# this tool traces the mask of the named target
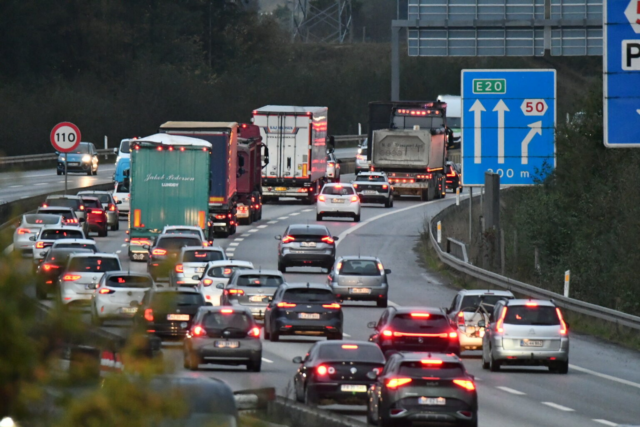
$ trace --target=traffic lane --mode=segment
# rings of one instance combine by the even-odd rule
[[[336,158],[340,159],[344,159],[355,158],[358,153],[358,147],[345,147],[343,148],[336,148],[334,152]]]

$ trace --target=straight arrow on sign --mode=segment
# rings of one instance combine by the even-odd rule
[[[486,111],[482,103],[477,99],[469,111],[474,111],[474,163],[479,165],[482,161],[482,155],[481,150],[482,146],[481,133],[482,135],[481,122],[481,113]]]
[[[521,159],[522,164],[528,164],[528,146],[531,141],[535,135],[535,134],[542,135],[542,121],[538,121],[527,126],[531,128],[530,130],[522,142],[522,161]]]
[[[504,123],[505,111],[510,111],[506,104],[505,104],[501,98],[493,110],[494,112],[498,111],[498,163],[503,165],[504,161],[504,142],[505,132]]]

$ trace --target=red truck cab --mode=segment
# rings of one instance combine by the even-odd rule
[[[237,180],[238,199],[237,212],[238,222],[244,224],[248,225],[255,221],[260,220],[262,215],[262,191],[261,180],[263,167],[268,163],[268,152],[262,141],[259,127],[252,124],[243,123],[239,125],[238,152],[238,161],[240,174]],[[265,151],[264,156],[262,151],[264,146]]]

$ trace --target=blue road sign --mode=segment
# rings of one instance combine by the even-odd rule
[[[604,144],[608,147],[640,147],[640,0],[605,0],[604,7],[604,49],[603,58],[604,130]]]
[[[467,186],[483,186],[485,171],[497,172],[501,177],[501,185],[532,185],[536,176],[546,169],[545,165],[551,169],[555,169],[556,80],[556,70],[462,70],[462,174],[463,184]]]

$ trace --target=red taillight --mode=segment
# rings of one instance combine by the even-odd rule
[[[327,374],[328,370],[326,366],[322,365],[321,365],[316,368],[316,373],[319,375],[323,376]]]
[[[146,310],[145,308],[144,317],[146,321],[153,322],[154,320],[153,309],[149,308],[147,308]]]
[[[260,328],[256,327],[252,328],[248,335],[252,336],[253,337],[260,337]]]
[[[78,222],[78,220],[76,219],[70,218],[72,219],[67,219],[65,222],[65,223],[70,224],[77,224]]]
[[[108,205],[108,210],[111,211],[115,211],[115,205],[111,204]]]
[[[202,282],[204,286],[211,286],[213,284],[213,280],[211,279],[204,279],[203,282]]]
[[[457,319],[457,323],[459,327],[461,326],[465,326],[465,320],[464,311],[463,313],[462,311],[458,313]]]
[[[458,337],[458,336],[457,332],[453,331],[449,333],[449,338],[452,339],[457,339]]]
[[[155,249],[152,251],[152,255],[159,256],[161,256],[166,255],[167,251],[163,249]]]
[[[421,360],[421,363],[425,365],[442,365],[444,361],[440,360],[436,360],[426,359],[425,360]]]
[[[201,326],[199,325],[195,325],[197,326],[194,326],[192,331],[192,335],[198,337],[204,336],[206,334],[206,330]]]
[[[44,204],[43,202],[42,207],[47,208],[48,206],[45,202]]]
[[[394,389],[404,385],[408,384],[413,381],[412,380],[411,378],[395,378],[388,380],[386,384],[388,388]]]
[[[334,303],[330,304],[323,304],[322,306],[323,308],[334,309],[340,309],[341,305],[337,303]]]
[[[325,196],[323,195],[319,195],[318,197],[318,201],[320,201],[325,202],[326,200]]]
[[[562,335],[566,335],[567,333],[567,327],[560,310],[559,308],[556,308],[556,311],[559,319],[562,326],[560,332]]]
[[[93,214],[97,215],[101,215],[105,212],[102,210],[91,210],[90,213]]]
[[[277,307],[282,308],[292,308],[296,307],[297,304],[293,303],[281,302],[277,304]]]
[[[424,313],[420,312],[418,313],[411,313],[411,317],[414,318],[429,318],[430,316],[430,314],[428,313]]]
[[[358,188],[358,184],[353,184],[353,187],[357,189]]]
[[[323,237],[322,237],[321,241],[325,243],[332,244],[334,243],[334,239],[333,239],[329,236],[325,236]]]
[[[84,209],[85,211],[85,206],[84,205],[80,205],[79,209],[83,211]]]
[[[25,234],[29,234],[32,232],[28,229],[19,228],[18,230],[17,228],[17,234],[21,235]]]
[[[79,275],[67,274],[63,276],[62,280],[65,281],[75,281],[81,278],[83,276]]]
[[[44,247],[44,242],[40,241],[39,240],[36,244],[36,248],[39,249],[43,249]]]
[[[452,168],[451,167],[451,172],[446,174],[447,177],[455,177],[456,175],[456,171]]]
[[[46,271],[50,271],[52,269],[59,269],[59,266],[58,266],[54,264],[43,264],[43,269]]]
[[[183,264],[177,264],[175,267],[175,272],[178,273],[184,273]]]
[[[352,196],[350,200],[352,201],[350,202],[358,202],[359,200],[358,196]]]
[[[282,243],[288,243],[293,241],[296,239],[293,236],[287,235],[288,236],[284,236],[282,240]]]
[[[384,330],[383,329],[382,334],[384,337],[389,337],[389,338],[393,336],[393,332],[390,330]]]
[[[468,380],[464,380],[456,379],[458,380],[453,380],[453,383],[469,391],[471,391],[475,390],[475,385],[472,381]]]
[[[232,295],[244,295],[244,290],[240,289],[228,289],[224,291],[227,292],[225,293]]]
[[[106,288],[103,288],[99,290],[99,294],[111,294],[115,292],[114,290]]]
[[[507,312],[507,306],[503,307],[501,315],[496,324],[496,332],[498,332],[500,333],[504,331],[502,326]]]

